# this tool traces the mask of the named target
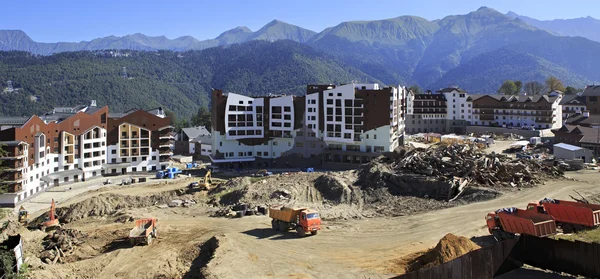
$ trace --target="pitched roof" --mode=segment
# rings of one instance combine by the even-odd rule
[[[540,95],[513,95],[491,94],[470,94],[468,95],[473,98],[471,99],[476,100],[485,97],[490,97],[502,102],[522,102],[520,103],[531,102],[536,103],[542,100],[552,103],[556,101],[559,96]]]
[[[587,86],[582,93],[581,96],[600,96],[600,85],[589,85],[591,86]]]
[[[12,117],[8,116],[6,117],[0,117],[0,125],[22,125],[26,123],[31,117]]]
[[[568,132],[569,134],[573,134],[583,136],[579,141],[581,143],[591,143],[600,144],[599,129],[595,128],[586,127],[577,125],[578,126],[570,125],[564,125],[560,129],[556,129],[552,130],[555,134],[555,131]]]
[[[198,127],[194,127],[182,128],[182,131],[187,135],[189,139],[195,139],[199,137],[200,136],[206,135],[210,136],[211,135],[209,131],[203,126],[196,126]]]
[[[467,93],[466,91],[458,87],[447,87],[449,88],[444,88],[437,91],[435,92],[442,93],[449,93],[456,90],[458,92],[463,93]]]
[[[562,100],[561,99],[560,105],[585,105],[585,98],[581,96],[575,95],[565,95]]]
[[[209,135],[201,135],[191,140],[191,142],[196,142],[201,143],[206,145],[210,145],[212,142],[212,137],[209,133]]]
[[[593,125],[597,125],[600,124],[600,115],[595,115],[591,114],[587,117],[580,113],[579,113],[570,117],[565,120],[565,123],[572,125],[581,125],[589,127]]]

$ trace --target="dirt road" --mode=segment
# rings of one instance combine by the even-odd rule
[[[219,245],[212,259],[204,269],[215,278],[389,278],[392,274],[390,268],[394,260],[434,245],[446,232],[468,237],[488,234],[484,220],[485,213],[499,208],[514,206],[524,207],[529,201],[541,199],[545,197],[566,198],[576,190],[584,194],[600,192],[596,181],[600,174],[592,171],[574,175],[582,181],[553,181],[536,188],[510,193],[494,200],[404,217],[324,222],[324,230],[315,237],[296,238],[291,232],[285,235],[277,234],[270,229],[269,217],[259,216],[230,219],[206,217],[206,206],[161,209],[153,208],[134,209],[127,212],[133,216],[154,216],[159,218],[159,239],[151,246],[128,247],[124,239],[132,223],[121,224],[106,220],[102,221],[82,220],[68,225],[107,240],[105,245],[100,248],[101,254],[69,264],[50,266],[32,271],[32,278],[182,278],[199,278],[200,268],[205,266],[206,260],[198,257],[200,246],[209,238],[219,234]],[[102,192],[115,192],[133,194],[144,194],[148,189],[141,188],[109,189]],[[76,198],[84,199],[86,195]]]

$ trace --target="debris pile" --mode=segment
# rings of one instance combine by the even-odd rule
[[[469,239],[461,236],[460,237],[449,233],[442,238],[435,247],[422,254],[422,255],[416,258],[409,264],[408,271],[415,271],[424,268],[432,267],[447,262],[464,255],[469,252],[482,248]]]
[[[369,170],[373,164],[385,164],[392,174],[398,174],[411,173],[426,176],[441,181],[449,181],[453,184],[457,181],[461,182],[467,180],[480,186],[488,186],[521,187],[532,186],[539,183],[547,177],[558,177],[564,175],[561,170],[553,166],[547,166],[533,160],[515,159],[499,154],[487,154],[481,151],[475,144],[438,144],[427,149],[418,148],[407,150],[403,150],[398,154],[387,154],[374,160],[361,170],[360,177],[370,176]]]
[[[66,254],[69,254],[73,252],[75,247],[80,245],[85,242],[82,240],[87,236],[80,231],[75,229],[61,229],[56,230],[53,234],[50,234],[44,238],[43,247],[44,245],[44,251],[41,252],[40,257],[42,261],[48,264],[55,264],[58,262],[63,263]]]

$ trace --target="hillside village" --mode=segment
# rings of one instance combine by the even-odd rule
[[[374,20],[354,21],[344,4],[301,12],[306,2],[292,9],[308,23],[325,28],[320,33],[275,19],[255,31],[242,25],[216,35],[214,30],[246,20],[255,25],[263,13],[282,14],[293,5],[287,3],[252,9],[265,3],[192,3],[147,6],[152,19],[136,20],[138,8],[125,1],[105,15],[99,11],[110,5],[89,6],[74,14],[89,17],[90,23],[100,13],[104,22],[93,28],[81,21],[69,39],[78,38],[81,28],[94,37],[123,11],[128,11],[118,30],[139,22],[168,30],[183,18],[188,30],[199,26],[211,39],[199,40],[185,34],[174,38],[136,34],[63,42],[36,41],[22,30],[0,30],[0,279],[43,278],[444,278],[600,278],[600,110],[597,62],[600,45],[596,30],[600,21],[591,17],[560,20],[542,20],[485,7],[460,15],[445,15],[445,1],[424,7],[432,17],[406,16],[384,17],[388,9],[378,9]],[[67,11],[46,24],[71,22]],[[41,18],[30,28],[40,36]],[[50,8],[46,3],[38,3],[30,9]],[[437,9],[446,16],[433,19]],[[350,20],[328,27],[335,20]],[[221,5],[228,13],[214,11]]]

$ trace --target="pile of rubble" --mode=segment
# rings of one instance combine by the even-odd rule
[[[253,206],[246,204],[235,204],[237,205],[228,206],[219,208],[210,214],[211,217],[223,217],[236,218],[240,218],[244,216],[263,215],[268,215],[268,208],[265,206]]]
[[[514,159],[501,154],[487,154],[481,151],[478,146],[471,144],[439,144],[426,149],[419,148],[407,150],[402,150],[396,154],[387,154],[374,160],[369,164],[385,164],[392,173],[401,174],[409,173],[426,176],[439,181],[448,181],[452,183],[469,183],[481,186],[488,186],[521,187],[532,186],[541,182],[546,177],[559,177],[563,175],[562,170],[552,166],[543,165],[536,161],[523,159]],[[368,171],[370,167],[367,163],[367,167],[363,167],[361,172]]]
[[[40,259],[44,262],[48,264],[55,264],[58,262],[62,263],[65,262],[63,259],[68,254],[72,253],[76,247],[84,243],[83,239],[87,236],[80,231],[75,229],[63,229],[61,228],[46,236],[43,243],[44,249],[40,255]]]

